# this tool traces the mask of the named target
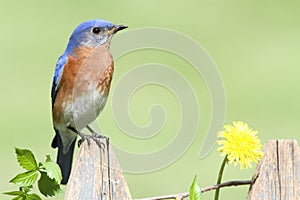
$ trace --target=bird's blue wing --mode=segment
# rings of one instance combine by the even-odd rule
[[[54,74],[52,86],[51,95],[52,103],[52,107],[53,107],[57,93],[59,87],[59,83],[63,72],[64,67],[68,59],[67,55],[66,54],[62,54],[64,55],[60,56],[57,62]]]

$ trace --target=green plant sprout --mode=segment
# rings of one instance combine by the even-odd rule
[[[52,161],[49,155],[46,156],[45,162],[41,162],[37,163],[35,158],[33,154],[30,150],[24,149],[15,148],[16,153],[18,162],[21,167],[27,171],[18,174],[9,181],[19,186],[19,190],[15,191],[5,192],[3,194],[14,196],[11,200],[41,200],[40,196],[30,191],[33,189],[33,185],[37,182],[38,188],[40,192],[46,197],[51,196],[55,196],[61,191],[60,187],[60,183],[62,178],[61,172],[59,167],[56,163]]]

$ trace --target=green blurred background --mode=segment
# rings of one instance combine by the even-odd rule
[[[230,123],[234,120],[242,120],[249,123],[251,127],[259,131],[259,135],[263,143],[273,138],[296,138],[299,142],[300,98],[299,88],[300,44],[300,3],[296,1],[201,1],[197,0],[189,1],[154,0],[108,1],[2,1],[0,11],[0,28],[1,104],[1,137],[0,144],[1,160],[0,171],[1,175],[0,192],[16,189],[15,185],[7,183],[15,174],[22,171],[15,160],[14,147],[31,149],[39,160],[44,160],[44,155],[49,154],[56,160],[56,150],[51,149],[50,145],[53,135],[51,120],[50,92],[52,76],[57,58],[64,50],[70,34],[79,23],[88,19],[103,18],[115,23],[126,24],[131,28],[160,27],[176,30],[192,38],[204,47],[217,65],[223,80],[227,97],[225,122]],[[198,99],[201,118],[199,122],[199,131],[192,144],[180,159],[171,165],[155,172],[140,174],[125,174],[134,198],[182,192],[187,191],[196,173],[201,187],[215,184],[218,170],[222,160],[215,148],[209,156],[201,160],[197,157],[209,123],[211,112],[210,97],[202,77],[195,77],[195,73],[190,66],[178,57],[168,53],[151,50],[144,50],[130,53],[117,61],[112,90],[120,77],[137,65],[152,62],[162,63],[173,67],[189,79]],[[106,134],[110,136],[113,143],[131,151],[140,152],[152,151],[163,146],[174,136],[174,125],[180,121],[178,104],[172,94],[157,86],[147,86],[137,91],[130,100],[129,108],[133,121],[141,126],[149,123],[148,108],[155,103],[165,105],[169,118],[159,137],[147,141],[128,138],[118,128],[112,117],[111,106],[107,106],[98,120]],[[255,169],[240,171],[239,167],[227,166],[223,180],[250,179]],[[221,189],[221,199],[245,199],[248,186]],[[212,199],[213,191],[203,194],[204,199]],[[52,199],[63,199],[62,194]],[[6,196],[0,195],[0,199],[10,199]],[[113,48],[117,48],[118,44],[113,43]]]

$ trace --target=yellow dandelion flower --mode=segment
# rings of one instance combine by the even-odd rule
[[[257,163],[261,159],[263,155],[262,149],[262,145],[257,135],[258,132],[253,130],[249,128],[248,124],[241,121],[237,121],[230,125],[225,125],[223,130],[218,133],[219,138],[216,144],[223,145],[217,149],[221,152],[221,156],[227,156],[228,161],[229,165],[233,163],[235,167],[240,162],[240,169],[248,168],[252,167],[251,163],[253,162]]]

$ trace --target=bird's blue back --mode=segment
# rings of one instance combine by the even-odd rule
[[[53,107],[57,93],[58,86],[60,79],[62,75],[63,69],[68,59],[68,58],[65,52],[62,56],[60,56],[57,62],[54,74],[52,86],[51,95],[52,103],[52,107]]]

